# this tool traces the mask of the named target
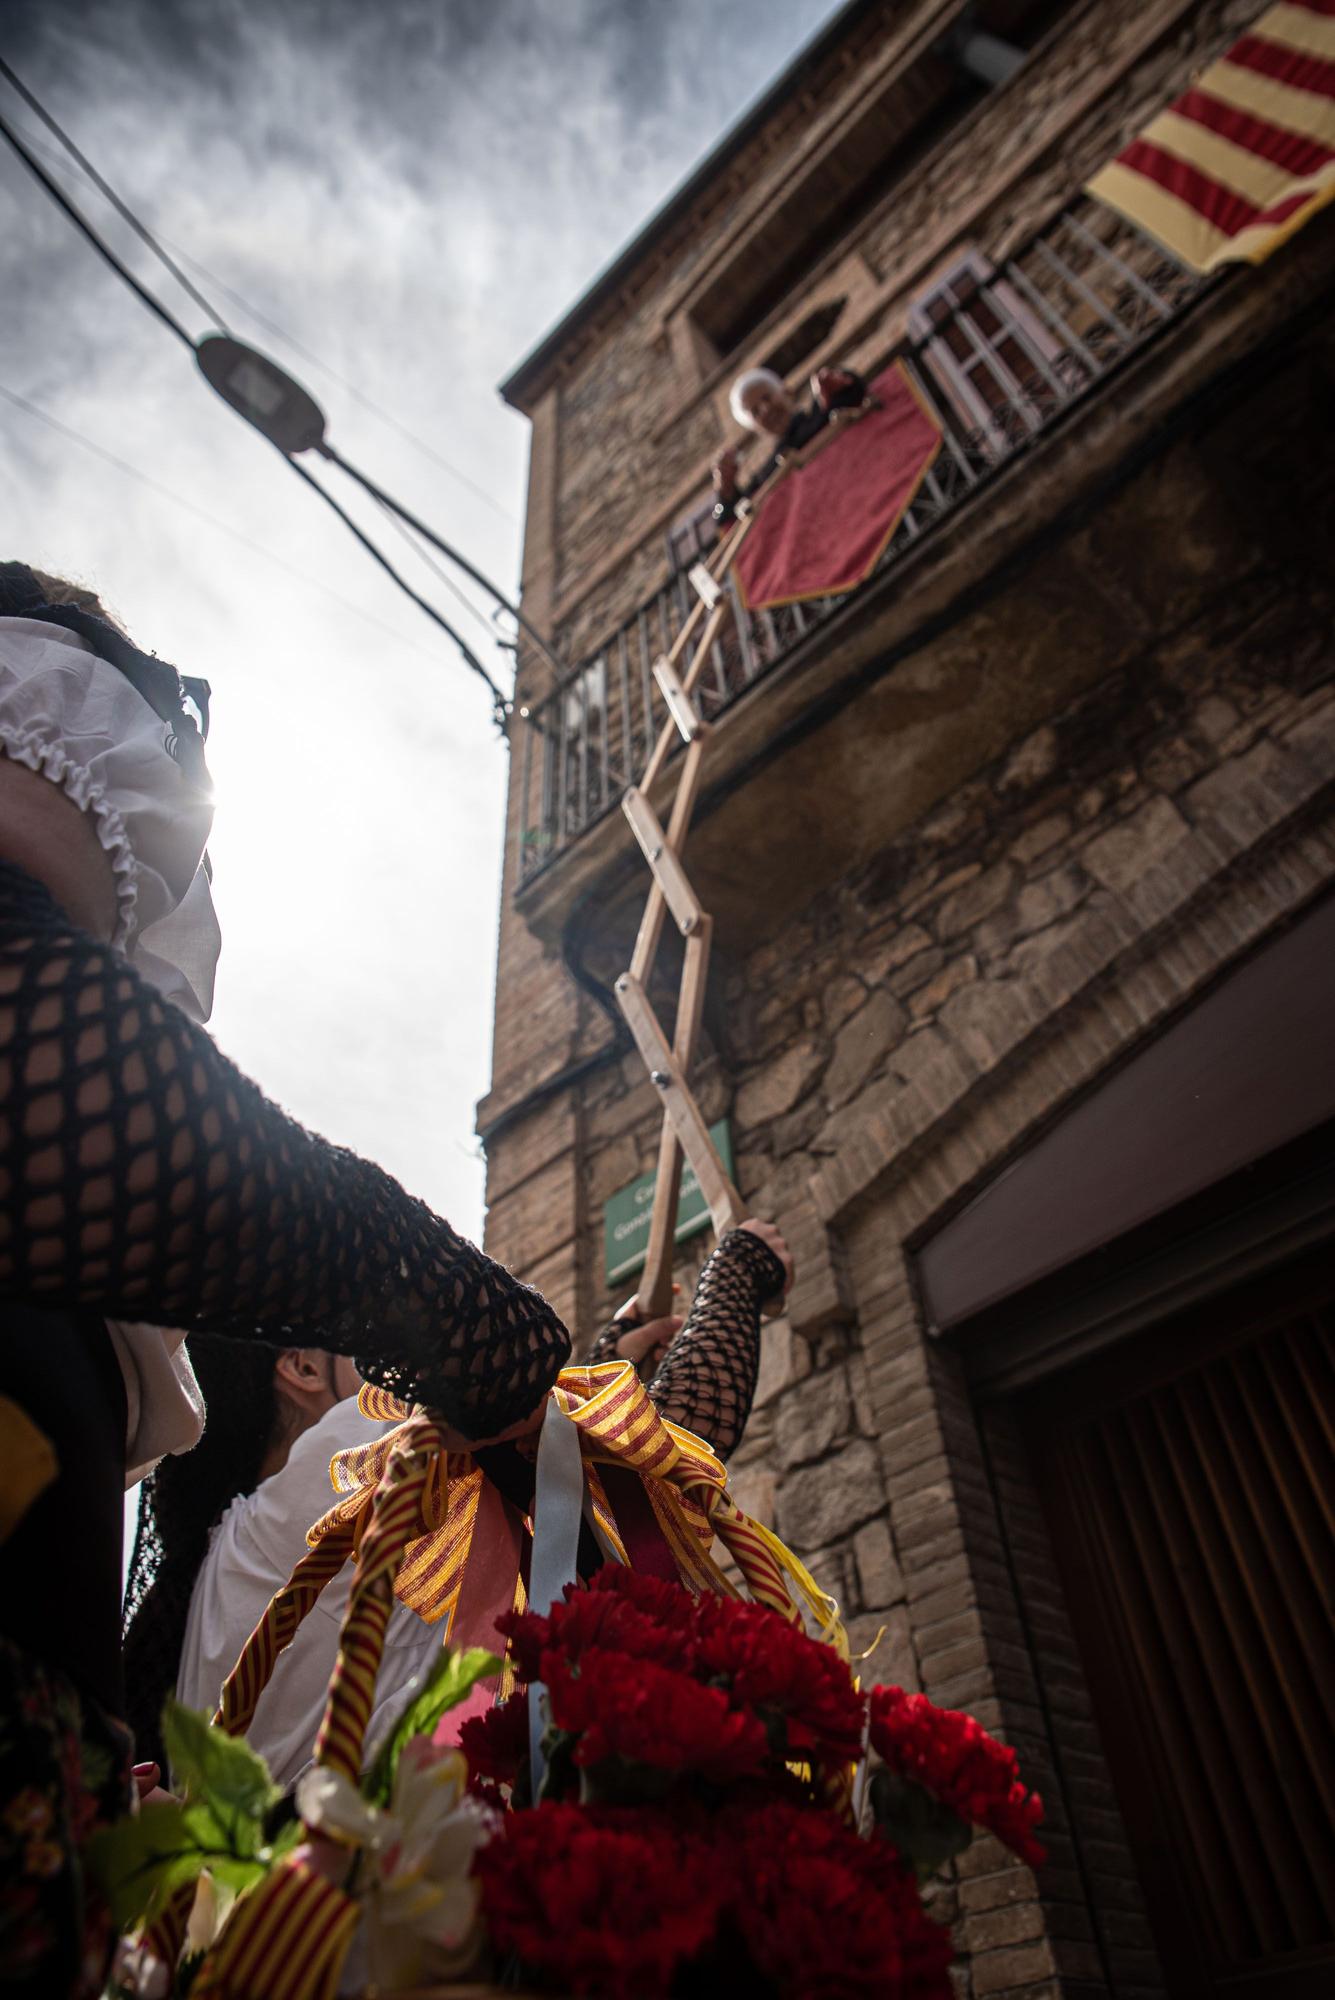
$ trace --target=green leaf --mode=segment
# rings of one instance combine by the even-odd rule
[[[234,1737],[176,1701],[169,1698],[163,1713],[163,1738],[175,1781],[191,1800],[207,1801],[225,1826],[244,1820],[258,1825],[279,1794],[262,1759],[240,1738]],[[254,1853],[258,1835],[248,1851]]]
[[[174,1802],[163,1801],[145,1806],[137,1815],[125,1818],[93,1835],[87,1847],[88,1862],[107,1897],[116,1926],[123,1931],[134,1926],[182,1882],[196,1878],[208,1859],[185,1824],[184,1808]]]
[[[925,1788],[882,1767],[873,1774],[870,1787],[871,1802],[878,1830],[922,1876],[934,1873],[970,1845],[974,1831],[954,1810],[935,1799]]]
[[[475,1648],[464,1651],[442,1653],[423,1688],[409,1703],[380,1750],[362,1790],[373,1804],[387,1805],[392,1795],[394,1778],[403,1749],[413,1737],[430,1734],[442,1716],[464,1699],[478,1681],[500,1671],[501,1661],[486,1649]]]
[[[263,1844],[262,1822],[234,1808],[205,1798],[187,1801],[184,1814],[185,1827],[197,1840],[201,1848],[209,1854],[238,1859],[251,1859],[260,1852]]]
[[[246,1859],[229,1856],[214,1856],[208,1860],[208,1872],[221,1887],[238,1895],[251,1887],[268,1873],[270,1859]]]

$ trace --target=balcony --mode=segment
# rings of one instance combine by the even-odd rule
[[[810,644],[814,634],[871,593],[980,492],[996,481],[1187,307],[1206,285],[1112,213],[1081,199],[1020,250],[996,266],[976,252],[966,256],[911,310],[908,337],[878,364],[900,359],[942,428],[942,449],[870,576],[853,593],[757,613],[745,611],[729,578],[727,610],[698,699],[705,716],[715,719]],[[519,894],[614,808],[644,762],[667,716],[651,662],[669,649],[695,601],[685,565],[711,545],[708,528],[678,553],[679,571],[519,719],[520,820]]]

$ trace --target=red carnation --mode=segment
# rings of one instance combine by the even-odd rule
[[[854,1687],[850,1669],[831,1645],[813,1640],[772,1610],[743,1600],[701,1599],[696,1608],[697,1632],[696,1669],[703,1679],[725,1678],[735,1702],[755,1706],[765,1717],[782,1716],[786,1725],[786,1752],[799,1755],[811,1752],[836,1761],[854,1761],[861,1753],[865,1715],[864,1701]]]
[[[519,1692],[481,1714],[468,1717],[459,1728],[459,1745],[467,1759],[472,1779],[488,1779],[503,1785],[513,1786],[529,1753],[528,1700],[525,1692]]]
[[[720,1871],[705,1841],[667,1813],[645,1808],[592,1807],[545,1803],[530,1811],[507,1815],[499,1836],[481,1849],[474,1864],[489,1934],[501,1953],[516,1953],[529,1971],[568,1993],[617,1996],[617,2000],[665,2000],[676,1971],[711,1942],[727,1887],[727,1870]]]
[[[589,1593],[614,1596],[633,1605],[664,1630],[682,1632],[689,1631],[697,1601],[684,1586],[609,1562],[588,1582]]]
[[[683,1589],[654,1579],[634,1579],[634,1584],[651,1584],[652,1592],[605,1585],[600,1588],[569,1586],[563,1600],[555,1603],[545,1618],[533,1613],[509,1613],[497,1621],[497,1628],[509,1636],[518,1670],[525,1679],[539,1679],[541,1654],[550,1647],[572,1661],[591,1648],[680,1668],[689,1665],[691,1597]],[[609,1565],[600,1575],[631,1578],[632,1571]]]
[[[952,1955],[948,1936],[923,1910],[915,1882],[886,1845],[863,1841],[828,1810],[772,1803],[723,1814],[718,1834],[732,1845],[737,1884],[734,1918],[755,1968],[773,1981],[779,1994],[805,2000],[846,2000],[875,1994],[879,2000],[951,2000],[947,1969]]]
[[[1021,1783],[1015,1751],[993,1739],[970,1714],[938,1708],[921,1694],[910,1695],[898,1687],[876,1687],[870,1696],[870,1742],[892,1773],[919,1786],[969,1824],[986,1828],[1033,1868],[1041,1865],[1047,1856],[1034,1831],[1044,1818],[1041,1799]]]
[[[693,1773],[720,1782],[761,1772],[768,1749],[765,1730],[755,1714],[732,1709],[726,1693],[643,1659],[629,1665],[623,1656],[594,1650],[583,1653],[575,1667],[552,1648],[542,1655],[541,1676],[546,1684],[554,1724],[577,1738],[573,1761],[584,1769],[614,1760],[681,1773]]]

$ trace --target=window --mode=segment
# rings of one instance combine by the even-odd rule
[[[908,322],[909,337],[923,343],[923,364],[958,417],[963,432],[989,456],[1003,455],[1039,426],[1061,386],[1067,361],[1051,332],[981,252],[969,250],[934,281],[911,305]]]
[[[910,65],[880,80],[845,116],[830,139],[733,244],[686,307],[697,336],[721,359],[748,345],[776,309],[801,289],[813,267],[838,240],[851,238],[859,224],[974,107],[1011,75],[1075,0],[976,0],[948,33]]]

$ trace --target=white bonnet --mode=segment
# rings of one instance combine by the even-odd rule
[[[765,367],[756,367],[742,373],[732,384],[729,395],[730,408],[735,421],[749,429],[756,429],[755,423],[745,408],[745,398],[752,389],[763,385],[781,393],[786,393],[786,385],[780,376],[772,369]]]
[[[119,904],[112,942],[156,988],[198,1022],[209,1018],[221,939],[203,859],[213,817],[213,795],[205,774],[192,775],[171,754],[173,732],[124,674],[96,654],[87,640],[65,627],[25,617],[0,617],[0,752],[56,783],[93,821],[101,844],[111,860]]]

